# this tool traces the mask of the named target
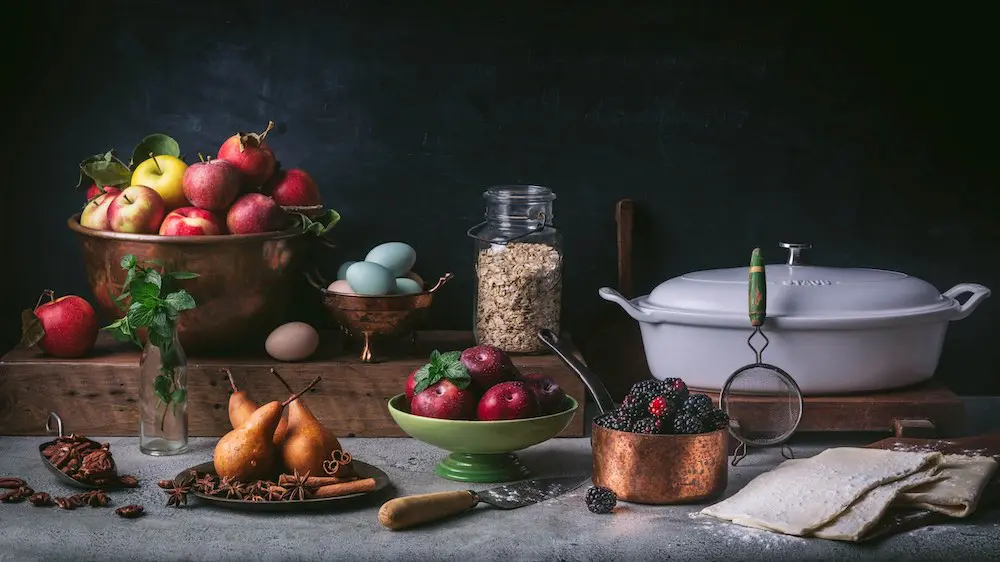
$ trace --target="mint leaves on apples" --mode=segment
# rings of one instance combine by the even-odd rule
[[[183,289],[171,290],[175,281],[197,278],[198,274],[187,272],[166,272],[160,262],[153,260],[140,262],[132,253],[121,258],[120,267],[127,272],[121,292],[114,300],[126,315],[102,329],[109,331],[119,341],[131,342],[142,348],[138,335],[138,329],[145,328],[148,342],[160,349],[161,363],[158,376],[154,380],[154,393],[164,406],[185,401],[186,392],[174,378],[174,368],[178,366],[174,346],[177,319],[181,311],[194,309],[196,305],[195,298]],[[126,299],[131,300],[128,309],[123,305]],[[160,429],[164,424],[166,412],[165,407]]]
[[[443,380],[447,380],[456,386],[462,389],[466,388],[471,384],[472,380],[466,368],[460,361],[461,351],[452,351],[442,354],[437,349],[430,353],[430,362],[419,369],[414,377],[415,381],[414,395]]]

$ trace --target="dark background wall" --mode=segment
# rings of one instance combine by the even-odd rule
[[[576,331],[606,305],[594,291],[615,281],[613,202],[629,195],[639,204],[637,288],[644,293],[662,279],[691,270],[742,265],[753,245],[764,246],[773,262],[782,256],[773,245],[782,240],[811,242],[813,263],[895,269],[926,279],[942,290],[965,280],[1000,288],[995,160],[996,98],[985,16],[951,5],[923,10],[904,3],[432,2],[146,2],[21,3],[6,14],[6,185],[1,189],[6,272],[2,333],[5,348],[18,339],[17,314],[45,288],[88,296],[77,242],[63,223],[82,203],[74,188],[78,161],[113,146],[126,159],[137,140],[154,131],[177,137],[185,154],[214,153],[221,141],[237,130],[261,130],[270,118],[280,124],[270,140],[284,167],[303,166],[317,178],[327,201],[345,216],[337,234],[345,254],[329,258],[331,267],[381,241],[403,239],[419,249],[419,271],[430,277],[451,270],[459,275],[437,302],[430,324],[454,330],[470,326],[473,251],[464,231],[481,218],[483,188],[497,183],[534,181],[558,192],[556,217],[567,242],[566,323]],[[968,393],[1000,393],[997,302],[987,301],[974,315],[952,326],[940,370],[957,390]]]

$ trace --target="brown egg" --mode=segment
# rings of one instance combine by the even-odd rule
[[[328,286],[327,291],[342,294],[355,294],[346,280],[338,280],[333,282]]]
[[[274,359],[287,362],[302,361],[311,356],[319,346],[319,334],[312,326],[302,322],[290,322],[277,327],[267,338],[265,344],[265,351]]]

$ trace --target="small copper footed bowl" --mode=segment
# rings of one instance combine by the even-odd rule
[[[614,491],[620,500],[636,503],[660,505],[699,502],[719,495],[726,489],[728,474],[728,429],[722,429],[707,433],[688,435],[651,435],[612,430],[594,424],[592,428],[593,478],[594,485],[606,487]]]
[[[346,335],[362,338],[364,343],[360,358],[363,363],[373,362],[372,339],[381,336],[405,336],[413,334],[419,325],[425,318],[435,293],[454,276],[450,273],[446,273],[430,288],[420,293],[397,295],[374,296],[343,294],[327,290],[327,282],[316,272],[311,273],[307,272],[306,277],[310,284],[321,292],[325,308]]]

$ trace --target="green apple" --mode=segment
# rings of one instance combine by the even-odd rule
[[[168,155],[156,155],[136,165],[131,180],[131,185],[140,185],[148,187],[159,193],[163,200],[168,210],[189,206],[190,202],[185,197],[183,189],[183,179],[184,173],[188,166],[184,161],[179,158]]]

